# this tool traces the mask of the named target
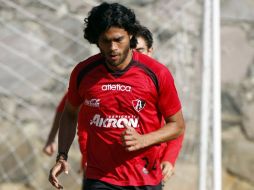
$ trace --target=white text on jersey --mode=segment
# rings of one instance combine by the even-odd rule
[[[100,114],[95,114],[93,118],[90,122],[90,125],[94,125],[98,127],[102,127],[109,128],[111,127],[116,128],[124,128],[125,126],[125,124],[131,127],[135,128],[139,127],[138,122],[138,118],[134,117],[129,118],[128,116],[110,117],[104,118],[99,115]]]
[[[131,86],[118,84],[105,84],[107,85],[102,85],[101,88],[103,91],[124,91],[131,92]]]

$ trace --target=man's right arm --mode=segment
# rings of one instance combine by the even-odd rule
[[[65,93],[65,94],[62,98],[56,110],[55,116],[53,122],[50,132],[48,136],[48,139],[43,150],[44,153],[50,156],[52,156],[55,151],[56,151],[56,147],[55,138],[59,128],[60,121],[65,105],[65,104],[67,97],[67,93]]]
[[[65,106],[62,116],[60,120],[60,124],[58,142],[58,154],[57,158],[56,163],[50,171],[49,178],[50,183],[55,187],[59,189],[63,188],[61,184],[59,182],[57,178],[57,176],[63,172],[68,173],[68,164],[67,162],[68,152],[73,141],[76,133],[77,119],[77,114],[80,108],[72,106],[67,99]]]
[[[60,120],[60,124],[58,142],[58,153],[63,153],[67,155],[70,147],[74,139],[76,132],[77,121],[77,117],[79,109],[79,107],[75,107],[70,104],[68,100],[67,99],[65,106],[62,116]]]
[[[59,124],[62,113],[63,112],[56,112],[55,115],[52,126],[50,132],[48,136],[48,138],[44,147],[43,150],[44,153],[49,156],[52,156],[56,150],[56,147],[55,138],[57,134],[59,128]]]

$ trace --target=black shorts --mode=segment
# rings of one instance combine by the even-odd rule
[[[120,186],[114,185],[98,180],[90,179],[86,179],[85,182],[85,189],[83,187],[83,190],[88,189],[91,190],[162,190],[162,186],[161,184],[154,186],[149,185],[145,186]]]

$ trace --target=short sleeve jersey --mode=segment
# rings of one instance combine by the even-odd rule
[[[156,185],[161,182],[162,176],[160,165],[160,146],[156,145],[145,148],[141,150],[130,152],[126,151],[121,142],[121,134],[125,129],[125,124],[127,124],[135,129],[139,134],[145,134],[159,129],[161,126],[162,119],[173,115],[181,109],[181,105],[178,97],[173,78],[170,72],[166,67],[155,60],[147,56],[137,52],[133,52],[132,60],[124,70],[118,71],[113,71],[108,68],[103,57],[99,54],[91,57],[77,65],[72,72],[69,85],[68,94],[68,100],[74,106],[83,106],[79,114],[79,119],[87,129],[88,136],[87,147],[87,178],[100,180],[112,184],[122,186],[133,186]]]

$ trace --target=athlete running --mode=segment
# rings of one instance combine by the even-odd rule
[[[85,22],[84,36],[91,43],[97,44],[101,53],[91,57],[77,65],[72,73],[69,85],[68,96],[62,118],[60,123],[58,155],[56,165],[50,170],[49,181],[57,188],[61,188],[56,176],[64,171],[68,171],[67,156],[69,149],[75,135],[77,115],[80,106],[82,105],[79,115],[81,121],[86,125],[88,134],[87,145],[87,155],[86,188],[91,189],[128,189],[132,187],[139,189],[161,189],[162,174],[160,167],[160,143],[176,138],[183,133],[185,128],[181,110],[181,105],[174,84],[173,78],[167,68],[153,59],[131,50],[131,44],[135,44],[135,32],[138,24],[132,11],[117,3],[110,4],[104,3],[93,8]],[[161,127],[162,115],[166,122],[165,126]]]

